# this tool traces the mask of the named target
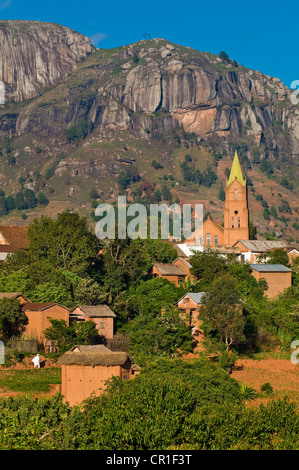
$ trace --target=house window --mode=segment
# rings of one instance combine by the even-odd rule
[[[237,189],[235,189],[234,192],[235,200],[237,200]]]
[[[234,228],[234,219],[232,216],[232,220],[231,218],[232,222],[231,223],[232,228]]]
[[[104,329],[104,322],[100,322],[100,326],[99,327],[100,329]]]
[[[219,240],[218,236],[214,236],[214,245],[219,245]]]
[[[209,232],[206,236],[206,243],[207,245],[211,245],[211,235]]]
[[[240,228],[241,227],[240,218],[239,216],[238,218],[238,228]]]

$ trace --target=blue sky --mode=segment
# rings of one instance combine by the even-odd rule
[[[0,0],[0,19],[23,19],[53,22],[65,25],[92,38],[97,47],[109,48],[132,43],[144,38],[144,34],[150,34],[152,38],[159,37],[184,46],[217,54],[223,50],[233,59],[248,67],[279,78],[290,88],[293,80],[299,80],[299,65],[297,55],[297,10],[293,3],[288,4],[275,0],[253,0],[249,2],[223,0],[187,2],[172,0],[131,1],[65,0]]]

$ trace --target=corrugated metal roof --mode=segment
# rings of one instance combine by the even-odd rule
[[[280,241],[258,240],[247,240],[241,239],[239,240],[234,245],[234,246],[238,243],[240,243],[251,252],[260,253],[269,251],[276,248],[285,248],[288,246],[284,241]]]
[[[287,267],[281,264],[250,264],[250,267],[255,270],[259,272],[291,272],[291,269],[287,268]]]
[[[200,304],[201,304],[202,297],[203,297],[205,293],[204,292],[201,292],[197,293],[187,293],[187,294],[195,303]]]

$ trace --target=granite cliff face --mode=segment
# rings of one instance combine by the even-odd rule
[[[66,27],[54,24],[31,21],[0,21],[0,80],[6,84],[7,98],[16,101],[21,101],[35,97],[45,88],[49,88],[64,79],[68,73],[74,69],[78,61],[85,57],[94,50],[88,38]]]
[[[280,80],[246,68],[233,61],[227,62],[214,55],[170,44],[163,40],[144,41],[110,51],[98,50],[74,69],[77,61],[91,51],[90,43],[82,36],[62,28],[57,37],[48,37],[49,32],[47,28],[42,32],[36,24],[30,27],[34,32],[38,46],[26,52],[33,57],[13,73],[18,77],[18,86],[14,96],[16,100],[35,95],[40,85],[47,86],[58,83],[54,91],[49,91],[25,107],[16,115],[9,117],[11,131],[17,135],[34,131],[39,135],[49,135],[62,137],[62,131],[82,118],[91,120],[97,130],[114,129],[133,131],[145,136],[164,135],[176,128],[183,128],[185,132],[195,134],[201,138],[222,141],[228,150],[237,140],[245,138],[249,145],[249,158],[253,159],[252,150],[266,148],[268,158],[275,158],[280,153],[291,158],[296,155],[299,142],[299,129],[298,108],[290,103],[290,91]],[[15,51],[20,51],[28,46],[27,38],[20,35],[16,42]],[[6,83],[12,83],[12,73],[8,71],[4,77],[2,65],[2,77]],[[48,44],[54,42],[47,52],[45,45],[46,38]],[[63,80],[68,71],[75,69]],[[18,64],[17,55],[13,62]]]

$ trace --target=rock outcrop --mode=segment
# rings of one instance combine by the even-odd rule
[[[4,82],[6,88],[7,98],[16,101],[21,101],[38,96],[44,88],[48,88],[58,83],[72,71],[80,60],[84,58],[94,50],[88,38],[64,26],[36,21],[0,21],[0,80]]]

